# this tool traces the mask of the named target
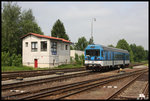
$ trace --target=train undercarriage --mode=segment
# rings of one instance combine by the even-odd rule
[[[108,66],[94,65],[84,65],[86,66],[86,70],[98,71],[107,70],[119,69],[122,68],[122,69],[128,67],[129,65],[130,64],[126,64],[124,65],[117,65],[111,66],[113,65]]]

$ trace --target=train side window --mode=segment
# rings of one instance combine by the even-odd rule
[[[101,53],[101,57],[104,57],[104,51],[102,49]]]
[[[109,54],[109,58],[111,61],[111,51]]]
[[[108,52],[106,50],[105,54],[106,56],[106,60],[108,60]]]

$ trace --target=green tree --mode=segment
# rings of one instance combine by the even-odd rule
[[[140,46],[137,46],[137,54],[138,60],[139,62],[143,60],[144,60],[145,56],[145,54],[144,47]]]
[[[21,8],[16,4],[17,3],[13,4],[11,2],[5,3],[3,4],[2,17],[2,51],[5,51],[10,53],[11,56],[13,53],[17,53],[17,46],[19,29],[19,25],[20,19],[19,19],[21,12]]]
[[[34,17],[31,9],[27,10],[24,10],[22,13],[20,19],[21,17],[21,23],[20,21],[21,28],[20,29],[22,30],[19,30],[23,33],[27,33],[31,32],[36,33],[43,35],[43,32],[42,32],[40,27],[38,25],[35,20],[35,17]]]
[[[10,53],[10,57],[13,54],[22,54],[21,49],[22,51],[21,45],[22,47],[22,42],[20,38],[22,36],[30,32],[42,34],[40,27],[38,26],[35,20],[35,18],[32,13],[32,10],[30,9],[27,11],[25,11],[21,12],[21,7],[18,6],[17,3],[7,2],[9,3],[5,3],[3,4],[2,15],[2,51],[5,51]]]
[[[137,53],[136,55],[137,51],[137,47],[136,44],[130,44],[130,47],[133,53],[134,57],[134,59],[133,57],[134,61],[137,61]]]
[[[129,45],[125,39],[122,39],[118,41],[116,47],[117,48],[123,49],[128,51],[130,55],[130,61],[133,62],[134,62],[133,57],[134,59],[133,53]]]
[[[1,53],[2,57],[1,55],[1,62],[2,66],[10,66],[10,56],[9,52],[4,52],[6,51],[2,52]]]
[[[55,23],[51,31],[51,36],[54,37],[62,38],[68,40],[69,40],[69,37],[66,33],[65,28],[62,22],[58,19]]]
[[[27,10],[24,10],[20,16],[20,33],[18,33],[18,37],[19,35],[18,40],[18,49],[17,49],[19,54],[21,54],[22,48],[22,40],[21,42],[20,37],[28,33],[37,33],[43,35],[43,32],[42,32],[40,27],[38,25],[35,20],[35,17],[34,17],[31,9]]]
[[[149,51],[147,50],[145,50],[145,56],[144,60],[149,60]]]
[[[94,40],[93,37],[91,37],[88,44],[94,44]]]
[[[75,49],[78,50],[82,50],[82,51],[87,47],[88,43],[88,42],[85,37],[80,37],[82,38],[78,38],[78,42],[76,43],[75,44]]]
[[[73,46],[70,45],[70,50],[74,50]]]
[[[109,45],[107,46],[110,47],[116,48],[111,44]]]
[[[133,50],[134,60],[134,61],[139,62],[143,60],[145,60],[146,54],[146,53],[143,47],[141,46],[136,46],[136,44],[132,44],[130,45],[132,52]]]

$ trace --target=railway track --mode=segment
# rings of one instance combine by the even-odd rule
[[[142,80],[146,81],[143,79],[147,79],[142,77],[144,76],[142,75],[146,75],[144,73],[138,76],[134,79],[131,81],[130,81],[124,86],[115,93],[108,98],[108,100],[121,100],[119,99],[123,100],[121,99],[126,100],[138,100],[138,97],[134,95],[130,95],[130,93],[128,94],[129,93],[125,93],[126,94],[122,96],[121,97],[122,93],[124,93],[124,91],[128,89],[129,86],[130,88],[130,85],[134,84],[134,82],[141,80],[140,78],[142,78]],[[148,81],[145,82],[147,82],[143,90],[142,88],[140,93],[139,94],[139,95],[142,94],[146,97],[143,99],[145,99],[149,98],[148,94],[149,92],[149,88],[148,90],[149,85]]]
[[[142,73],[136,76],[136,77],[131,80],[121,88],[114,93],[106,99],[108,100],[112,100],[118,97],[117,96],[117,95],[122,92],[127,88],[134,82],[142,75],[144,74]],[[130,99],[131,101],[131,98],[127,99],[129,100]]]
[[[54,74],[58,72],[65,72],[63,73],[72,72],[83,71],[86,69],[83,67],[79,68],[74,68],[62,69],[58,69],[44,70],[39,70],[25,71],[11,72],[2,72],[2,81],[6,80],[15,79],[18,77],[26,78],[27,77],[32,77],[45,75],[49,75]]]
[[[64,72],[65,73],[70,72],[83,71],[87,69],[84,67],[80,67],[82,68],[75,68],[61,69],[57,69],[43,70],[38,70],[26,71],[22,71],[8,72],[2,72],[2,81],[13,79],[17,79],[17,77],[25,78],[28,77],[32,77],[45,75],[49,75],[54,74],[58,72]],[[128,66],[134,66],[141,65],[144,63],[140,63],[136,64],[131,64]]]
[[[57,86],[44,89],[40,89],[36,91],[32,92],[28,92],[15,94],[6,96],[4,98],[2,95],[2,99],[13,99],[22,100],[22,99],[24,100],[39,99],[49,96],[51,96],[50,99],[62,99],[68,96],[70,96],[81,92],[98,86],[106,84],[110,82],[114,82],[116,80],[128,77],[132,75],[137,75],[147,71],[148,70],[138,70],[140,71],[136,71],[120,74],[119,74],[111,76],[98,78],[90,80],[88,80],[80,82],[72,83],[65,85]]]
[[[68,75],[62,75],[54,77],[47,78],[34,80],[30,81],[25,81],[14,83],[2,85],[1,90],[5,91],[6,90],[11,90],[9,89],[24,87],[29,86],[33,85],[31,86],[39,84],[44,83],[50,82],[59,81],[71,78],[83,76],[95,74],[96,73],[88,71],[86,72],[77,73]]]

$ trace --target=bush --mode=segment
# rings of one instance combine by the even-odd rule
[[[84,55],[78,56],[79,55],[75,53],[75,58],[76,64],[83,65],[84,63]]]
[[[10,66],[11,65],[10,62],[10,55],[8,51],[8,53],[4,52],[1,52],[2,55],[1,58],[2,61],[1,62],[3,66]]]
[[[1,61],[2,59],[1,64],[2,62],[2,66],[22,66],[22,58],[20,54],[19,55],[13,54],[11,57],[9,52],[2,52]]]
[[[70,63],[73,64],[75,63],[74,59],[72,58],[74,57],[70,57]]]
[[[11,58],[12,62],[12,66],[22,66],[22,58],[20,54],[18,55],[13,54]]]

